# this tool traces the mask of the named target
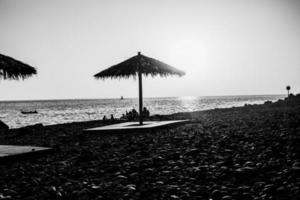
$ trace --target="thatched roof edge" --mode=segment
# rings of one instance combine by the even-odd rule
[[[181,70],[175,68],[167,64],[153,58],[148,57],[140,54],[140,55],[135,56],[128,59],[118,64],[104,70],[94,75],[95,79],[104,79],[109,78],[113,79],[124,78],[128,78],[132,76],[135,77],[137,76],[139,70],[141,70],[141,73],[146,76],[150,76],[149,75],[153,77],[158,75],[162,77],[173,75],[181,76],[185,75],[185,72]],[[139,63],[141,64],[136,64]]]
[[[1,54],[0,55],[0,79],[12,79],[16,80],[23,79],[27,78],[35,74],[37,74],[37,72],[35,68],[30,66],[27,64],[8,56]]]

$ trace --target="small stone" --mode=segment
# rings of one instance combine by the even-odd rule
[[[134,184],[130,184],[126,186],[127,189],[131,191],[135,191],[136,189],[136,185]]]
[[[0,130],[8,130],[9,128],[9,126],[5,124],[5,123],[0,120]]]
[[[222,196],[221,192],[218,190],[214,190],[211,195],[212,199],[215,200],[221,200]]]
[[[101,188],[101,187],[97,185],[94,185],[90,188],[94,189],[98,189]]]
[[[173,199],[178,199],[180,198],[176,195],[171,195],[170,197]]]
[[[127,179],[127,177],[123,175],[118,175],[117,178],[122,179]]]
[[[300,162],[294,162],[292,166],[292,170],[296,172],[300,172]]]
[[[188,151],[183,155],[187,156],[194,156],[200,153],[200,150],[196,148],[195,148],[193,149],[192,149]]]
[[[223,196],[222,199],[223,200],[232,200],[234,198],[232,196],[226,195],[227,196]]]

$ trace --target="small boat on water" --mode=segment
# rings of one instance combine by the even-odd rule
[[[35,114],[39,113],[35,110],[33,111],[21,111],[22,114]]]

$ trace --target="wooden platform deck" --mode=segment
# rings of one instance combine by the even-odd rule
[[[190,120],[170,120],[168,121],[145,121],[142,126],[141,124],[140,126],[138,122],[129,122],[121,123],[110,125],[99,127],[89,129],[85,129],[84,132],[87,133],[117,133],[139,131],[152,130],[177,124],[184,123],[188,122]]]
[[[38,155],[50,152],[53,149],[44,147],[29,146],[25,146],[9,145],[0,145],[0,164],[4,162],[5,161],[9,161],[17,159],[29,158]]]

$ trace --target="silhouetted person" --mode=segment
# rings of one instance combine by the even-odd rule
[[[142,115],[145,117],[149,117],[150,115],[149,109],[148,111],[146,107],[145,108],[144,106]]]
[[[104,115],[102,120],[105,121],[107,120],[106,116]]]
[[[134,109],[132,109],[132,113],[133,121],[135,119],[139,116],[138,112]]]
[[[133,115],[131,111],[130,110],[127,114],[127,118],[129,121],[133,120]]]
[[[114,121],[114,117],[112,113],[111,115],[111,119],[110,117],[111,121]]]
[[[123,113],[121,119],[126,119],[126,115],[124,114]]]

